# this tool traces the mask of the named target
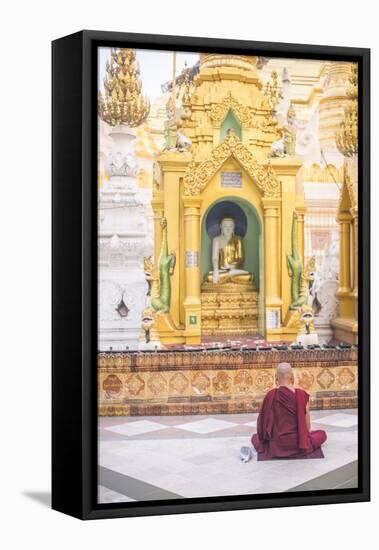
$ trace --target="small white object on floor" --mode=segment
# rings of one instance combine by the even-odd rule
[[[243,446],[242,446],[240,450],[240,460],[246,463],[253,459],[254,453],[253,449],[251,447]]]

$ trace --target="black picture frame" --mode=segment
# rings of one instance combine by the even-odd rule
[[[370,500],[370,50],[359,48],[152,35],[84,30],[52,42],[52,126],[53,234],[52,347],[52,508],[81,519],[89,519],[184,513],[366,501]],[[359,449],[359,488],[324,491],[204,498],[110,504],[96,504],[97,466],[97,321],[97,56],[98,46],[108,46],[166,50],[228,53],[310,59],[344,60],[358,63],[359,99],[359,341],[364,343],[359,349],[358,417]]]

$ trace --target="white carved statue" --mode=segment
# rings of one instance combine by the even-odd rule
[[[182,152],[188,151],[192,145],[192,141],[186,136],[182,133],[178,131],[177,132],[176,147],[177,151]]]
[[[322,264],[320,270],[317,271],[314,282],[312,290],[313,294],[317,294],[323,282],[327,280],[339,280],[339,239],[337,231],[333,231],[331,235],[331,242],[325,252]]]
[[[338,316],[339,302],[338,303],[337,293],[339,286],[339,240],[337,231],[332,233],[330,246],[326,249],[321,269],[317,271],[312,290],[312,294],[314,298],[313,307],[315,314],[314,324],[319,335],[321,343],[326,343],[332,338],[333,332],[330,326],[330,321]]]
[[[132,155],[128,154],[124,154],[119,151],[115,152],[111,152],[108,156],[106,168],[108,175],[113,176],[128,176],[135,177],[137,173],[137,165]]]

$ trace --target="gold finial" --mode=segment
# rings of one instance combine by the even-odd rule
[[[282,90],[278,82],[278,75],[276,71],[272,71],[271,76],[271,81],[267,81],[264,91],[264,95],[266,96],[268,104],[272,114],[275,112],[277,105],[282,98],[283,100]]]
[[[287,118],[295,117],[296,115],[292,102],[291,102],[290,106],[287,112]]]
[[[183,90],[182,99],[182,106],[191,106],[191,88],[193,84],[193,75],[191,75],[191,69],[187,65],[187,61],[184,62],[184,67],[180,76],[179,88],[179,92]]]
[[[125,125],[129,127],[136,127],[142,124],[146,119],[150,110],[150,104],[148,99],[141,94],[142,88],[142,84],[140,78],[140,72],[136,56],[135,50],[124,48],[119,49],[113,49],[111,55],[111,61],[106,63],[106,75],[104,79],[104,93],[99,92],[98,105],[99,117],[111,126],[121,125]]]
[[[173,114],[174,112],[174,102],[172,96],[170,95],[166,103],[166,111]]]
[[[350,157],[358,153],[358,76],[357,65],[355,64],[352,69],[351,75],[349,79],[350,86],[349,87],[346,94],[349,101],[345,109],[345,115],[344,119],[341,123],[339,129],[336,133],[335,136],[337,147],[342,154],[347,157]]]

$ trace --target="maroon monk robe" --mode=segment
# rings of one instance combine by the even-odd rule
[[[302,458],[321,446],[326,441],[326,433],[322,430],[313,431],[309,432],[306,425],[306,408],[310,396],[302,389],[291,390],[283,385],[268,392],[263,401],[257,422],[257,434],[252,435],[252,443],[258,453],[258,459],[271,458]]]

